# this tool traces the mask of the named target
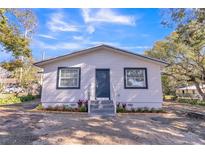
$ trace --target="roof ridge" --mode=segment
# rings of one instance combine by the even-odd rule
[[[139,57],[144,58],[157,62],[165,64],[169,64],[168,63],[162,60],[154,58],[140,54],[125,50],[126,49],[122,49],[115,47],[114,47],[110,45],[105,44],[101,44],[99,45],[95,45],[97,46],[90,47],[83,49],[74,51],[70,53],[59,56],[52,58],[47,59],[40,61],[34,63],[34,65],[38,66],[41,62],[42,63],[49,61],[55,60],[59,58],[64,58],[62,57],[70,56],[76,54],[86,52],[84,51],[95,49],[101,47],[105,47],[110,48],[116,50],[118,50],[122,52],[134,55]]]

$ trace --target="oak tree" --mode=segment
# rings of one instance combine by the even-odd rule
[[[205,47],[204,49],[205,43],[205,9],[171,9],[165,13],[166,19],[162,23],[167,26],[174,26],[176,30],[169,35],[171,36],[166,37],[164,40],[156,42],[154,46],[150,51],[146,51],[147,55],[165,60],[169,63],[169,64],[165,70],[164,74],[168,76],[176,81],[184,83],[193,84],[196,86],[198,92],[203,100],[205,100],[205,94],[202,89],[201,85],[205,84],[204,78],[205,76]]]

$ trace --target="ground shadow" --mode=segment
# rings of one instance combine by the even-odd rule
[[[38,113],[30,112],[27,110],[21,110],[1,109],[0,116],[1,116],[0,123],[0,144],[205,144],[205,121],[198,119],[198,120],[189,118],[181,114],[182,115],[172,113],[162,114],[120,114],[114,117],[92,117],[87,114],[73,113]]]

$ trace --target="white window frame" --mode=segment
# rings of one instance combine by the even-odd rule
[[[80,78],[81,72],[79,71],[81,71],[79,67],[59,67],[58,70],[58,74],[57,78],[58,78],[57,84],[57,88],[60,89],[80,89]],[[61,80],[64,79],[74,79],[74,77],[62,77],[61,75],[61,71],[64,70],[77,70],[78,72],[78,76],[76,77],[77,81],[77,85],[75,86],[65,86],[61,85]]]
[[[127,89],[148,89],[147,74],[147,69],[145,68],[124,68],[124,88]],[[127,80],[128,79],[127,75],[127,71],[129,71],[130,70],[143,70],[145,86],[130,86],[126,83],[128,83]],[[137,77],[131,77],[134,78],[140,78],[136,76]]]

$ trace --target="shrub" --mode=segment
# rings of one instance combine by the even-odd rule
[[[80,112],[87,112],[87,108],[85,106],[81,106],[79,109]]]
[[[69,111],[74,112],[81,112],[80,109],[80,108],[70,108]],[[84,107],[80,107],[82,108]],[[87,110],[86,109],[86,111],[87,111]]]
[[[172,95],[165,95],[164,98],[164,100],[172,100],[172,101],[176,100],[176,96]]]
[[[86,111],[88,111],[88,100],[85,100],[83,103],[86,108]]]
[[[36,97],[32,95],[28,94],[30,95],[25,96],[21,96],[19,97],[21,101],[22,102],[34,100]]]
[[[162,109],[158,109],[152,108],[151,109],[147,107],[137,108],[138,109],[131,108],[131,110],[126,110],[122,107],[118,107],[120,108],[117,108],[117,112],[120,113],[125,113],[123,112],[128,113],[164,113],[166,112]]]
[[[194,105],[200,105],[205,106],[205,102],[200,100],[194,99],[178,99],[178,102],[181,103],[186,103]]]
[[[137,108],[136,112],[142,112],[142,108]]]
[[[12,97],[4,98],[0,98],[0,105],[10,104],[21,103],[21,99],[20,98],[15,96],[10,96]]]
[[[57,106],[57,110],[60,111],[64,111],[65,109],[64,105],[59,105],[61,106]]]
[[[136,112],[135,108],[131,108],[132,113],[133,112]]]
[[[0,98],[0,104],[3,105],[8,104],[12,104],[24,102],[33,100],[37,97],[32,95],[22,96],[12,96],[14,95],[10,96],[6,98]]]
[[[122,104],[123,109],[126,110],[126,104]]]
[[[87,112],[88,110],[87,106],[86,108],[87,105],[85,101],[81,106],[82,107],[74,108],[73,108],[68,105],[63,105],[49,106],[45,108],[41,105],[40,104],[35,108],[38,110],[43,110],[52,111],[56,111],[67,112],[65,111],[72,112]]]
[[[119,107],[118,109],[117,107],[117,112],[121,113],[126,111],[125,110],[123,107]]]
[[[166,113],[166,111],[162,109],[158,109],[157,108],[156,113]]]
[[[83,100],[79,100],[78,103],[78,107],[80,108],[83,104]]]
[[[41,98],[41,95],[35,95],[35,98]]]
[[[87,112],[88,108],[88,100],[79,100],[78,103],[78,108],[81,108],[83,105],[86,109]]]
[[[118,103],[117,106],[118,109],[120,107],[120,103]]]
[[[37,104],[39,105],[35,108],[38,110],[43,110],[44,108],[42,104]]]
[[[151,108],[150,111],[151,112],[153,113],[157,111],[156,110],[155,108]]]
[[[153,108],[143,107],[135,109],[136,108],[132,108],[129,110],[127,110],[126,104],[124,104],[118,103],[117,106],[117,112],[120,113],[126,112],[126,113],[130,112],[135,113],[133,112],[146,113],[157,113],[161,112],[159,113],[163,112],[164,114],[165,111],[161,109],[157,109]]]
[[[144,107],[143,110],[145,112],[149,112],[150,111],[148,107]]]
[[[79,108],[73,108],[68,105],[63,105],[63,111],[75,112],[79,112],[80,111]],[[82,106],[81,105],[81,107],[82,107]]]
[[[53,109],[55,111],[59,111],[60,109],[58,105],[57,105],[53,107],[51,107],[51,111]]]

